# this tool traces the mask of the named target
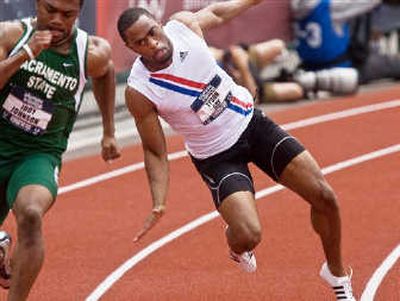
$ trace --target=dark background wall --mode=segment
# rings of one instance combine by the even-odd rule
[[[116,29],[116,22],[121,12],[128,7],[139,6],[147,8],[158,18],[160,22],[165,22],[172,13],[182,10],[188,10],[195,11],[213,2],[217,2],[219,0],[85,0],[84,6],[79,21],[79,26],[92,34],[96,34],[108,39],[113,48],[113,57],[116,67],[119,72],[123,72],[129,70],[135,56],[127,50],[123,44]],[[266,0],[256,7],[251,9],[229,23],[207,33],[206,38],[210,45],[218,47],[227,47],[229,44],[241,42],[250,43],[261,41],[273,38],[281,38],[288,41],[290,37],[289,0]],[[0,21],[15,19],[34,15],[35,11],[35,0],[0,0]]]
[[[289,11],[288,0],[265,0],[263,3],[251,9],[239,17],[231,21],[230,23],[213,30],[207,33],[206,38],[210,45],[218,47],[225,47],[232,43],[245,42],[249,43],[266,40],[272,38],[282,38],[286,40],[290,39]],[[118,70],[128,69],[131,65],[134,58],[133,54],[126,50],[118,34],[115,24],[118,17],[124,9],[137,5],[144,7],[150,10],[161,22],[165,22],[173,13],[182,10],[197,10],[215,1],[203,0],[117,0],[111,1],[107,0],[97,0],[97,33],[100,35],[109,39],[113,46],[115,56],[114,60]]]
[[[7,20],[29,16],[33,14],[35,9],[34,1],[20,0],[0,0],[0,20]]]

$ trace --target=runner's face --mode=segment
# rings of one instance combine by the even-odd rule
[[[162,65],[168,63],[172,56],[172,45],[162,29],[161,25],[153,19],[143,14],[134,24],[125,31],[126,41],[126,46],[143,57],[147,61],[155,65]]]
[[[80,0],[37,0],[37,26],[38,30],[50,30],[52,35],[52,40],[51,45],[56,46],[62,44],[70,39],[74,25],[80,11]]]

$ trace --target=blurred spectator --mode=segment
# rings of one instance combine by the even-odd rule
[[[285,101],[294,101],[303,98],[304,92],[301,86],[295,82],[275,83],[262,79],[260,75],[260,71],[276,59],[282,52],[285,47],[283,41],[279,40],[272,40],[252,45],[232,45],[226,50],[211,48],[215,58],[224,69],[228,73],[232,76],[237,83],[247,88],[255,97],[256,103],[276,102]]]
[[[373,42],[373,47],[376,47],[377,51],[388,54],[399,54],[400,34],[400,0],[383,0],[383,3],[376,9],[372,13],[371,28],[371,35]]]
[[[356,92],[358,85],[358,76],[356,70],[349,68],[334,68],[329,70],[311,71],[307,72],[296,69],[297,64],[290,55],[283,41],[275,39],[251,45],[235,45],[231,46],[226,50],[211,48],[215,58],[219,63],[234,79],[239,84],[246,87],[255,97],[256,103],[283,102],[288,102],[295,101],[309,97],[319,91],[324,91],[342,95]],[[276,76],[267,78],[262,75],[263,71],[271,67],[272,64],[275,68]]]
[[[371,32],[371,12],[382,0],[292,0],[291,5],[295,26],[296,48],[302,61],[302,66],[307,70],[317,70],[339,66],[344,67],[355,67],[359,70],[360,83],[366,83],[372,80],[387,78],[400,79],[400,57],[396,55],[390,55],[382,54],[369,47]]]
[[[381,5],[374,10],[372,16],[372,28],[374,32],[378,32],[384,34],[394,31],[400,30],[400,0],[383,0]]]

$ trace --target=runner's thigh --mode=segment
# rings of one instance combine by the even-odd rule
[[[8,184],[6,197],[10,208],[12,208],[19,192],[24,187],[30,185],[38,185],[44,187],[50,192],[53,199],[56,197],[58,188],[58,178],[60,163],[57,159],[52,156],[45,154],[36,154],[28,157],[16,168],[11,177]]]
[[[251,138],[251,157],[256,166],[257,166],[271,177],[275,181],[279,182],[281,174],[285,168],[294,158],[305,150],[298,140],[285,131],[278,125],[265,115],[264,117],[260,111],[255,111],[256,117],[256,121],[253,126],[254,127]]]
[[[282,184],[298,194],[310,203],[312,203],[321,199],[322,194],[327,193],[334,193],[326,181],[317,163],[308,151],[305,151],[291,161],[281,174],[280,181]]]

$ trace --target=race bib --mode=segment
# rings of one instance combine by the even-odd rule
[[[14,86],[2,106],[2,117],[16,127],[21,129],[30,134],[36,136],[42,135],[46,130],[49,123],[52,117],[53,110],[53,104],[47,100],[43,100],[30,94],[23,89],[19,87]]]
[[[192,104],[191,108],[199,117],[202,123],[206,125],[217,118],[227,107],[230,102],[232,98],[231,92],[223,85],[221,85],[222,80],[220,76],[215,75],[213,79],[209,82],[200,94]]]

